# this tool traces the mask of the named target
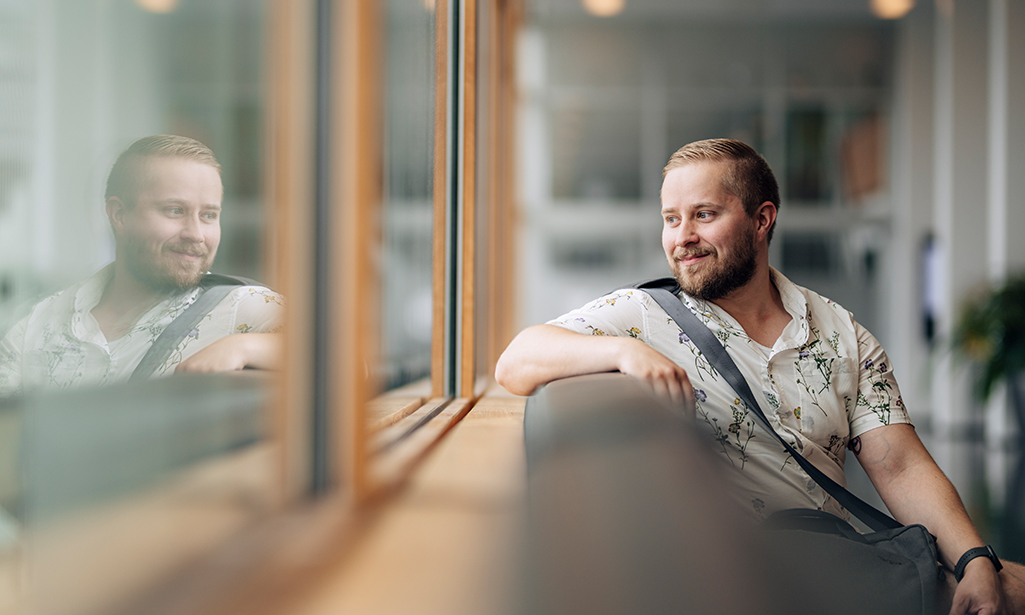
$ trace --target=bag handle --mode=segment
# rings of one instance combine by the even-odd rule
[[[673,278],[662,278],[636,284],[633,288],[646,292],[666,311],[703,354],[715,370],[721,374],[762,424],[784,447],[805,472],[832,497],[874,531],[904,527],[891,517],[862,500],[822,472],[798,452],[775,431],[752,392],[746,380],[726,350],[709,328],[702,323],[693,312],[685,306],[677,295],[682,290]]]

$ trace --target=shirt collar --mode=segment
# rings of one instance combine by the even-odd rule
[[[76,316],[89,312],[98,305],[104,291],[112,279],[114,274],[114,264],[110,263],[82,283],[75,293],[74,300],[74,311]]]
[[[790,348],[797,348],[805,344],[809,338],[808,313],[809,308],[806,298],[799,288],[777,270],[769,266],[770,278],[779,292],[784,308],[792,318],[784,329],[774,347],[779,349]],[[714,319],[720,326],[742,330],[738,322],[724,310],[713,303],[705,301],[681,292],[684,303],[694,312]]]
[[[810,333],[808,321],[809,306],[806,298],[799,288],[776,269],[770,267],[770,276],[780,294],[784,307],[792,319],[784,329],[776,346],[782,341],[785,348],[797,348],[807,343]]]
[[[114,263],[112,262],[80,284],[74,294],[74,305],[71,320],[72,333],[80,339],[100,344],[106,341],[91,311],[97,306],[104,292],[114,275]],[[172,295],[160,302],[140,318],[136,325],[148,324],[158,319],[168,311],[179,311],[184,307],[191,304],[202,290],[198,286]]]
[[[110,263],[85,281],[80,283],[73,296],[73,310],[70,323],[72,335],[81,340],[103,345],[105,340],[95,319],[91,314],[92,309],[97,306],[105,289],[112,279],[114,272],[114,264]]]

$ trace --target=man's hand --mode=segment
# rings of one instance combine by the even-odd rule
[[[245,333],[226,336],[217,340],[180,363],[176,368],[175,373],[208,373],[240,370],[249,367],[260,369],[277,369],[280,362],[279,351],[280,333]]]
[[[619,358],[617,368],[621,372],[639,379],[648,385],[654,393],[671,401],[675,407],[686,407],[689,416],[693,417],[694,399],[693,389],[685,370],[662,354],[641,341],[631,338],[615,338],[622,342],[622,348],[618,354]]]
[[[955,592],[950,615],[1000,615],[1004,614],[1003,601],[1003,595],[1000,578],[992,564],[988,559],[979,557],[967,564],[964,575]]]

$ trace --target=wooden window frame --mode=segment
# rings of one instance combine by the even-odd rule
[[[326,398],[330,450],[337,453],[328,467],[346,503],[358,505],[399,484],[438,439],[465,415],[490,383],[491,373],[478,373],[479,363],[490,370],[511,332],[515,200],[512,194],[513,31],[519,25],[520,2],[509,0],[435,0],[435,95],[432,250],[432,338],[430,391],[420,395],[381,395],[367,365],[375,365],[381,308],[372,255],[380,239],[378,221],[383,209],[383,13],[385,5],[375,0],[330,0],[331,34],[329,147],[331,152],[329,202],[331,207],[328,298],[334,324],[327,333],[324,361],[329,374]],[[276,209],[270,243],[283,258],[270,260],[271,279],[289,298],[284,373],[272,416],[273,436],[278,440],[282,501],[295,501],[309,484],[312,424],[302,409],[309,408],[314,335],[309,319],[316,282],[311,275],[314,257],[307,248],[315,239],[310,173],[316,136],[311,114],[317,83],[311,83],[311,7],[318,2],[273,1],[271,8],[268,151],[268,194]],[[491,49],[479,67],[478,28],[488,28]],[[485,210],[487,246],[477,245],[478,208]],[[488,123],[478,131],[478,91],[486,98]],[[485,172],[484,203],[477,203],[480,172]],[[478,5],[488,2],[486,23],[478,23]],[[487,149],[486,166],[478,168],[478,153]],[[480,289],[486,305],[475,301]],[[477,328],[482,315],[487,326]]]

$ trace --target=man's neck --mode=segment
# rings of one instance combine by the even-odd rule
[[[724,297],[710,302],[725,311],[737,321],[751,339],[764,346],[772,348],[792,318],[785,308],[780,293],[772,279],[767,261],[758,264],[755,274],[747,284]]]
[[[104,290],[98,303],[91,311],[107,341],[113,341],[129,333],[141,317],[161,301],[169,296],[168,291],[155,289],[140,282],[115,262],[114,275]]]

